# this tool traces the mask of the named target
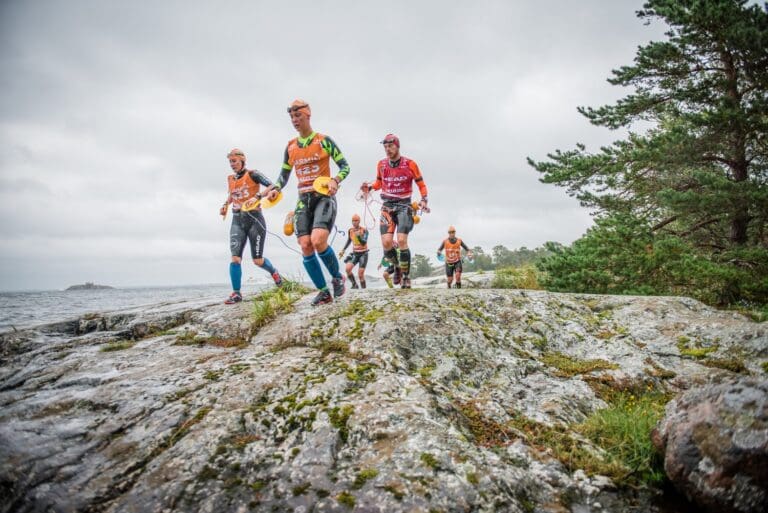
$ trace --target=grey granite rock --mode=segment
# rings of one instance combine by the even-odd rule
[[[256,331],[251,322],[251,301],[232,306],[182,303],[119,313],[0,336],[0,512],[84,511],[99,512],[189,511],[382,511],[636,512],[655,511],[653,491],[618,487],[610,479],[565,466],[548,448],[531,443],[514,419],[560,430],[589,446],[569,429],[605,404],[592,388],[593,380],[637,381],[677,392],[734,375],[686,355],[683,339],[711,349],[708,359],[740,357],[746,374],[765,377],[762,365],[768,358],[767,326],[681,298],[598,296],[473,288],[450,290],[416,281],[414,289],[353,290],[331,305],[312,309],[309,295],[296,302],[294,309]],[[615,367],[564,376],[541,357],[554,352],[580,359],[601,359]]]
[[[665,469],[673,483],[706,511],[727,513],[736,512],[744,513],[768,511],[768,381],[764,379],[740,378],[693,389],[667,404],[665,417],[653,434],[654,444],[663,452]]]

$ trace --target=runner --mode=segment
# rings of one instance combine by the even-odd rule
[[[401,283],[401,288],[411,288],[411,281],[409,276],[411,256],[408,246],[408,235],[414,225],[413,216],[415,212],[411,202],[412,186],[414,182],[417,184],[421,197],[419,209],[425,210],[427,206],[427,189],[416,162],[400,154],[400,140],[395,134],[388,134],[382,142],[387,157],[378,162],[376,180],[372,183],[362,183],[361,190],[366,194],[370,189],[381,190],[382,207],[380,222],[381,239],[385,257],[395,264],[394,284]],[[393,245],[395,230],[397,234],[397,241],[400,249],[399,257]]]
[[[469,258],[473,258],[473,253],[462,240],[455,236],[456,232],[455,227],[451,226],[448,229],[448,238],[443,241],[437,251],[438,260],[442,260],[442,252],[445,248],[445,268],[447,280],[447,287],[451,289],[454,275],[456,280],[456,288],[461,288],[462,259],[461,252],[462,247],[466,251]]]
[[[368,230],[364,227],[360,226],[360,216],[355,213],[352,217],[352,227],[347,231],[348,237],[345,245],[339,254],[339,258],[343,258],[344,253],[349,245],[352,244],[354,250],[344,260],[346,267],[346,274],[351,284],[352,289],[359,288],[352,273],[354,265],[358,265],[358,275],[360,282],[360,288],[366,289],[365,272],[367,264],[369,251],[367,246]]]
[[[338,259],[327,241],[330,231],[334,225],[337,210],[336,195],[340,182],[346,178],[350,171],[347,163],[336,143],[328,136],[314,132],[310,124],[311,110],[307,102],[297,99],[287,109],[293,126],[298,133],[298,137],[290,140],[285,150],[281,172],[268,196],[271,202],[276,199],[279,191],[288,183],[292,169],[296,170],[299,196],[294,213],[295,232],[303,257],[303,264],[310,278],[319,291],[312,302],[313,306],[332,302],[334,297],[339,297],[345,293],[344,276],[340,273]],[[331,158],[339,168],[338,174],[328,181],[326,193],[317,192],[313,185],[318,177],[331,177],[329,162]],[[332,277],[333,297],[328,289],[326,280],[323,274],[320,262],[321,260]]]
[[[228,196],[226,201],[220,209],[220,214],[225,218],[229,204],[232,204],[232,221],[230,229],[230,248],[232,257],[229,272],[233,291],[225,301],[225,304],[233,304],[242,301],[241,287],[242,275],[241,262],[246,243],[250,244],[251,255],[254,263],[269,273],[277,286],[281,285],[283,280],[278,272],[267,258],[263,256],[266,233],[266,225],[260,207],[247,212],[242,210],[243,206],[249,206],[252,202],[261,200],[260,185],[266,186],[265,193],[270,191],[272,184],[263,174],[256,170],[248,170],[245,166],[246,157],[243,151],[236,148],[230,151],[227,156],[233,174],[228,176]]]

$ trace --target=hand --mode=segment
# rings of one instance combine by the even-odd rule
[[[338,253],[338,258],[343,258],[344,254],[344,251],[343,250]]]
[[[423,197],[419,203],[419,209],[424,212],[429,213],[430,211],[427,205],[427,200],[424,198]]]
[[[331,179],[328,183],[328,195],[331,196],[335,195],[338,191],[339,185],[338,181],[334,178],[335,179]]]
[[[226,203],[222,205],[219,212],[222,217],[226,217],[228,207],[228,203]]]
[[[279,192],[278,190],[273,188],[268,192],[267,196],[266,196],[269,201],[273,201],[276,199]]]

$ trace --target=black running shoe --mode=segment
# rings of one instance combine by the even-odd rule
[[[234,304],[242,301],[242,295],[238,292],[232,292],[228,298],[224,301],[224,304]]]
[[[411,279],[407,276],[403,276],[402,279],[402,286],[401,284],[402,289],[410,289],[411,287]]]
[[[331,303],[333,300],[330,291],[326,290],[321,290],[312,301],[312,306],[318,306],[324,304]]]
[[[332,278],[333,293],[334,297],[338,298],[344,294],[345,290],[345,278],[343,275],[338,278]]]
[[[399,266],[395,266],[395,270],[393,278],[393,282],[396,286],[397,285],[401,283],[402,272]]]

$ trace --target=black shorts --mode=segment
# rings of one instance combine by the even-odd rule
[[[360,269],[364,269],[367,267],[368,257],[368,250],[363,252],[354,252],[347,256],[344,260],[345,263],[352,263],[353,267],[358,264]]]
[[[458,260],[457,262],[453,263],[446,263],[445,266],[446,276],[450,277],[454,276],[454,272],[462,273],[462,261]]]
[[[381,235],[389,234],[400,233],[408,234],[413,228],[413,210],[410,200],[402,200],[396,201],[386,200],[383,204],[381,211],[380,222],[380,231]]]
[[[313,192],[300,195],[294,212],[295,233],[297,237],[310,235],[313,229],[320,228],[331,231],[334,225],[337,208],[335,197],[323,195]]]
[[[266,227],[264,217],[260,211],[256,210],[255,211],[245,212],[238,211],[233,213],[230,231],[230,248],[232,256],[242,257],[246,243],[250,243],[251,254],[253,259],[263,258],[263,254],[266,232]]]

